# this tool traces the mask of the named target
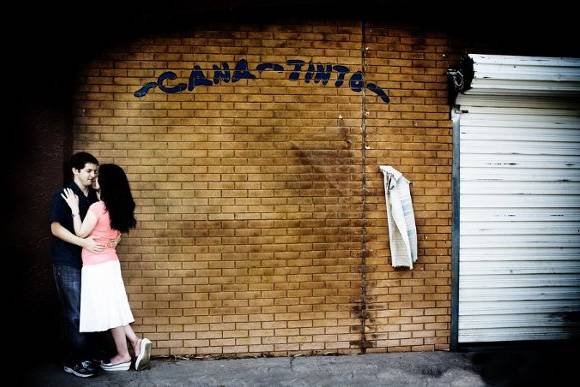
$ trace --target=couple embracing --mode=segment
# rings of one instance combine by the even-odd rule
[[[149,367],[152,342],[146,338],[139,338],[129,324],[134,321],[123,282],[116,246],[122,233],[126,233],[137,225],[134,215],[135,205],[127,177],[122,168],[114,164],[104,164],[100,166],[96,158],[89,153],[79,152],[72,156],[70,165],[74,180],[54,194],[52,201],[50,219],[53,238],[52,249],[54,278],[63,313],[65,338],[69,348],[64,367],[65,372],[81,377],[94,376],[99,368],[105,371],[127,371],[133,363],[136,371]],[[116,354],[98,362],[95,353],[90,353],[88,346],[88,333],[109,331],[115,344]],[[128,341],[132,346],[133,358],[129,352]]]

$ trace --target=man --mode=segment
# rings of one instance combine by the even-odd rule
[[[60,189],[53,195],[50,216],[52,239],[52,258],[54,277],[58,295],[61,303],[64,320],[64,331],[67,353],[64,365],[64,371],[79,377],[90,377],[95,375],[97,368],[90,360],[87,348],[87,335],[79,332],[80,301],[81,283],[81,247],[96,252],[102,251],[105,246],[93,239],[83,239],[74,234],[73,216],[69,207],[61,196],[64,189]],[[73,155],[70,161],[74,180],[65,187],[71,189],[79,198],[79,205],[80,213],[74,215],[84,218],[90,205],[98,200],[92,185],[96,177],[99,163],[95,157],[86,152],[80,152]]]

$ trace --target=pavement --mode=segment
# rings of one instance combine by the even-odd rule
[[[64,373],[58,363],[42,363],[34,366],[24,373],[20,385],[29,386],[255,386],[533,386],[575,386],[574,379],[580,367],[579,346],[571,345],[539,348],[491,349],[462,352],[429,352],[397,353],[333,356],[310,356],[255,358],[222,360],[175,358],[153,358],[150,369],[141,371],[101,372],[96,377],[84,379]]]

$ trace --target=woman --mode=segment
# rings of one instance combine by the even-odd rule
[[[116,346],[117,354],[107,363],[102,363],[101,368],[107,371],[128,371],[131,364],[131,357],[128,351],[127,340],[131,343],[136,357],[135,369],[140,370],[149,366],[151,343],[147,338],[139,339],[135,334],[130,325],[134,320],[128,301],[121,273],[120,265],[115,248],[107,248],[100,252],[96,253],[83,248],[82,255],[80,326],[80,332],[111,331]],[[137,225],[134,215],[135,203],[132,196],[128,180],[122,168],[114,164],[105,164],[100,166],[95,185],[99,201],[91,205],[82,223],[79,214],[79,199],[71,189],[65,189],[62,196],[72,210],[75,233],[82,238],[91,237],[105,240],[114,239],[124,232],[128,232]]]

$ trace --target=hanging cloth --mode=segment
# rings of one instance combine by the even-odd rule
[[[406,267],[412,270],[414,262],[417,260],[417,235],[412,202],[410,192],[410,182],[397,170],[390,166],[380,166],[380,170],[384,176],[385,199],[386,203],[391,257],[391,263],[393,267]]]

